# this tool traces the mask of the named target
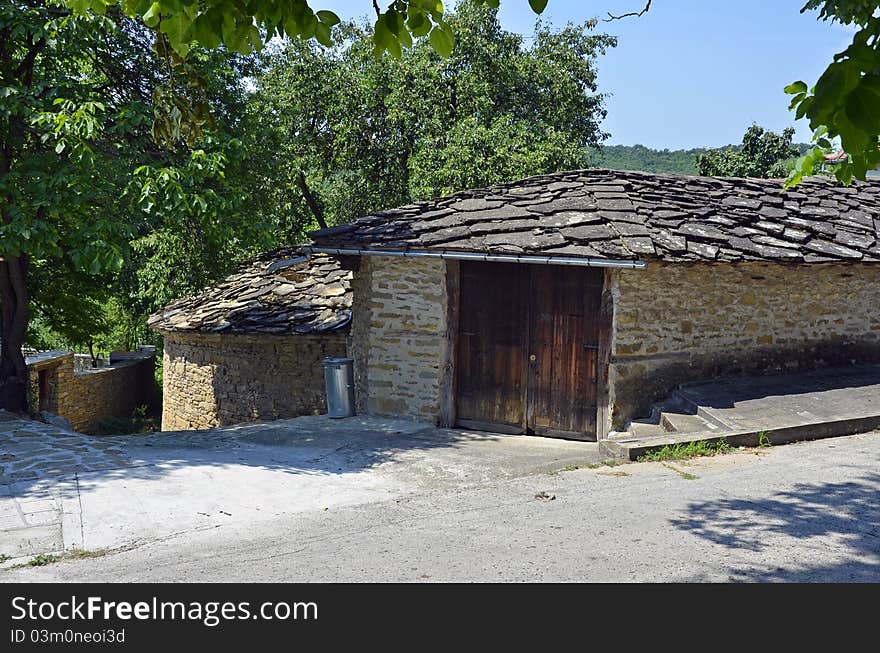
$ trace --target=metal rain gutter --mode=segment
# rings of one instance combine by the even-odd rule
[[[475,252],[416,250],[397,250],[350,248],[340,248],[310,245],[302,248],[305,254],[320,253],[338,256],[383,256],[413,258],[428,258],[450,260],[535,264],[634,269],[644,269],[647,264],[643,261],[637,261],[559,256],[548,256],[508,254],[487,254]]]

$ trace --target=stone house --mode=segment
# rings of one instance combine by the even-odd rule
[[[322,364],[323,357],[345,356],[351,313],[350,272],[341,269],[336,259],[318,254],[307,261],[294,249],[288,248],[261,255],[219,283],[195,295],[178,300],[150,318],[149,325],[164,336],[162,430],[198,429],[255,420],[272,420],[326,411]]]
[[[360,412],[407,417],[445,425],[588,439],[600,438],[646,412],[680,383],[742,373],[766,373],[880,359],[880,248],[876,227],[880,216],[880,183],[864,183],[842,188],[829,179],[810,179],[794,190],[784,191],[780,180],[691,177],[602,170],[586,170],[552,174],[383,211],[346,225],[312,233],[314,244],[300,250],[315,256],[334,255],[353,274],[351,348],[355,363],[357,405]],[[165,355],[169,371],[191,354],[173,340]],[[185,333],[207,337],[200,324]],[[217,335],[214,348],[227,347]]]

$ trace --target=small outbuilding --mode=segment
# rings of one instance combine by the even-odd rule
[[[351,343],[359,411],[379,415],[407,416],[444,425],[587,439],[602,438],[641,415],[681,383],[743,373],[768,373],[880,360],[880,183],[857,183],[845,188],[830,179],[811,179],[786,192],[780,180],[693,177],[589,169],[543,176],[379,212],[344,226],[313,232],[312,255],[330,254],[354,271]],[[194,355],[173,343],[166,351],[166,376],[187,377],[173,370]],[[227,350],[239,335],[219,335],[212,351]]]
[[[341,269],[336,259],[318,254],[305,263],[294,247],[262,255],[219,283],[189,297],[178,300],[150,318],[148,324],[164,336],[162,430],[198,429],[256,420],[269,420],[326,412],[322,358],[345,356],[351,315],[351,272]]]

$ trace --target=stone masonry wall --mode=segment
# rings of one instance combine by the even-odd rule
[[[445,287],[446,262],[434,259],[377,257],[363,257],[353,280],[354,295],[352,341],[356,371],[356,394],[359,411],[377,415],[402,416],[424,421],[437,422],[439,414],[441,362],[446,344],[444,336],[447,311]]]
[[[346,334],[342,332],[319,335],[240,335],[188,334],[165,332],[164,336],[163,403],[162,430],[199,429],[257,420],[270,420],[327,412],[322,363],[324,357],[346,356]]]
[[[367,413],[367,399],[370,393],[368,370],[369,350],[372,317],[371,316],[372,257],[361,257],[359,267],[353,274],[351,283],[352,297],[352,318],[349,336],[349,350],[354,362],[355,395],[356,413],[361,414]]]
[[[759,263],[692,265],[650,263],[644,271],[619,271],[612,275],[615,312],[610,379],[613,428],[622,428],[630,419],[646,415],[652,403],[661,399],[682,382],[704,380],[720,376],[747,373],[774,373],[813,368],[821,365],[880,361],[880,265],[852,264],[807,265],[779,265]]]
[[[154,375],[155,357],[152,351],[127,354],[120,360],[111,359],[111,366],[78,372],[74,372],[74,354],[70,352],[53,352],[48,355],[39,355],[28,359],[32,409],[45,410],[67,419],[76,432],[91,433],[101,420],[113,417],[130,417],[138,407],[147,406],[148,411],[156,407],[158,402]]]

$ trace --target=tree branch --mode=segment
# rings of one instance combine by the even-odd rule
[[[651,9],[652,0],[646,0],[646,4],[644,8],[640,11],[635,11],[626,13],[619,15],[614,15],[608,12],[608,17],[604,22],[610,22],[614,20],[618,20],[629,17],[641,17]]]
[[[24,81],[26,86],[30,87],[32,83],[33,73],[33,68],[36,58],[41,51],[45,48],[47,44],[45,39],[40,39],[37,43],[31,44],[28,51],[14,72],[14,76]]]
[[[298,172],[297,183],[309,208],[319,225],[320,229],[327,229],[327,224],[324,218],[323,212],[317,200],[310,190],[305,177],[304,171],[301,168]]]

